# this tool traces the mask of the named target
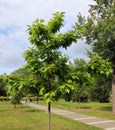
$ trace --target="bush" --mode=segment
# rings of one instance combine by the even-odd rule
[[[83,102],[88,102],[90,99],[89,95],[86,94],[86,95],[80,97],[80,100],[77,95],[75,95],[72,97],[72,101],[75,102],[80,102],[78,101]]]
[[[4,96],[0,96],[0,101],[9,101],[10,99],[10,97]]]
[[[20,104],[20,101],[22,97],[21,95],[15,95],[11,97],[11,103],[14,104]]]
[[[107,79],[103,77],[100,77],[96,79],[95,84],[96,84],[94,88],[92,89],[91,94],[91,101],[97,101],[101,103],[108,103],[110,100],[111,84],[111,79]]]

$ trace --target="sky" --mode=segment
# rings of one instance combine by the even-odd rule
[[[28,39],[27,25],[31,25],[33,21],[35,21],[36,18],[43,19],[46,21],[50,20],[52,18],[52,14],[58,11],[64,11],[65,13],[64,24],[63,31],[65,32],[69,30],[74,24],[77,20],[77,16],[80,11],[82,15],[87,16],[89,7],[88,5],[93,3],[93,0],[0,0],[0,74],[4,74],[5,73],[9,74],[15,70],[16,70],[21,67],[25,64],[25,61],[23,55],[24,51],[30,46]],[[87,49],[91,48],[87,45],[83,43],[85,42],[79,40],[76,45],[74,42],[67,50],[62,50],[64,54],[65,53],[70,56],[70,59],[81,58],[87,59],[86,52],[86,47]]]

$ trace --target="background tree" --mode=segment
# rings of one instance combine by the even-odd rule
[[[15,105],[14,106],[16,109],[16,104],[19,104],[21,99],[23,96],[23,87],[20,77],[18,75],[14,75],[12,74],[10,75],[5,77],[6,79],[7,84],[6,88],[7,92],[11,97],[11,103]]]
[[[30,74],[29,71],[26,70],[25,67],[21,67],[23,68],[20,68],[12,72],[11,74],[20,76],[22,78],[30,77],[31,76],[31,72]]]
[[[107,78],[106,76],[101,76],[97,75],[99,76],[94,76],[94,82],[93,87],[91,91],[91,101],[97,101],[102,103],[106,103],[110,101],[111,95],[111,77]]]
[[[70,93],[73,88],[72,87],[70,84],[71,81],[67,81],[67,75],[69,71],[69,68],[67,62],[68,62],[68,58],[67,56],[63,56],[61,52],[59,50],[60,47],[66,48],[72,44],[72,43],[77,41],[78,38],[80,38],[80,36],[78,32],[77,31],[76,33],[74,28],[71,30],[65,33],[60,33],[60,30],[63,25],[64,13],[64,12],[59,13],[59,12],[53,14],[53,17],[46,25],[44,20],[37,19],[31,26],[28,26],[29,38],[29,40],[32,45],[32,47],[25,51],[24,55],[27,62],[28,67],[36,76],[39,79],[40,93],[44,95],[44,96],[47,100],[48,105],[49,125],[48,129],[50,130],[50,116],[51,102],[56,100],[60,97],[61,93],[63,96]]]
[[[87,70],[94,78],[94,88],[92,90],[91,99],[94,99],[92,100],[96,99],[96,101],[104,102],[108,102],[109,100],[111,90],[111,86],[109,86],[110,84],[110,80],[112,76],[112,67],[111,62],[109,62],[106,60],[102,59],[102,57],[98,56],[92,56],[90,60],[87,64]]]
[[[78,26],[84,26],[84,30],[82,33],[84,38],[85,37],[86,39],[86,43],[91,45],[92,49],[92,52],[95,54],[97,54],[105,59],[109,60],[112,64],[113,71],[112,82],[112,110],[114,114],[115,112],[115,1],[113,0],[94,0],[95,2],[95,4],[94,5],[90,5],[89,15],[86,19],[84,18],[80,15],[78,16],[79,20],[79,24],[76,24],[78,28]]]
[[[13,73],[12,71],[12,74],[17,76],[18,75],[19,76],[21,80],[20,80],[22,83],[24,87],[23,90],[24,88],[23,92],[24,90],[23,94],[24,92],[25,99],[29,98],[33,96],[34,96],[38,97],[36,99],[38,104],[39,92],[39,85],[38,81],[39,81],[35,74],[34,75],[34,71],[33,71],[30,69],[28,69],[28,65],[24,66],[23,68],[19,68],[19,69],[14,71]],[[30,58],[33,60],[32,53]],[[32,67],[35,67],[33,65],[32,63]],[[35,72],[36,73],[37,73],[37,69]]]
[[[4,77],[4,75],[0,75],[0,96],[7,96],[7,93],[5,88],[6,84]]]
[[[83,59],[78,59],[76,58],[73,63],[70,63],[70,66],[72,70],[72,74],[71,76],[74,83],[75,81],[75,88],[76,88],[74,93],[73,96],[73,100],[75,100],[79,102],[79,108],[80,106],[80,102],[83,101],[88,101],[88,100],[90,97],[90,91],[92,87],[92,82],[93,80],[90,75],[87,71],[87,66],[86,68],[87,62]]]

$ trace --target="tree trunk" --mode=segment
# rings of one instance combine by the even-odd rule
[[[79,110],[80,108],[80,97],[78,97],[78,98]]]
[[[14,104],[14,108],[16,108],[16,104]]]
[[[48,130],[51,130],[51,103],[48,103]]]
[[[25,107],[27,104],[27,97],[25,100]]]
[[[39,96],[37,93],[37,103],[38,105]]]
[[[115,74],[113,74],[112,85],[112,111],[115,115]],[[114,69],[114,71],[115,71],[115,70]]]

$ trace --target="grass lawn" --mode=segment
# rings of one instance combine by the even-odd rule
[[[115,120],[115,114],[112,113],[112,103],[100,103],[96,102],[82,103],[81,102],[80,107],[79,109],[79,104],[75,102],[67,102],[61,99],[61,100],[58,101],[53,103],[52,106],[53,107],[63,109],[72,111],[81,113],[93,116],[95,116],[107,119],[114,120]],[[40,104],[44,105],[46,103],[43,101],[39,101],[39,105]]]
[[[13,106],[8,102],[0,102],[0,130],[47,130],[47,113],[40,110],[37,110],[26,106],[20,105],[17,106],[17,108],[13,108]],[[76,121],[55,115],[52,115],[52,120],[51,122],[52,126],[52,130],[102,130],[91,126],[86,125]]]

